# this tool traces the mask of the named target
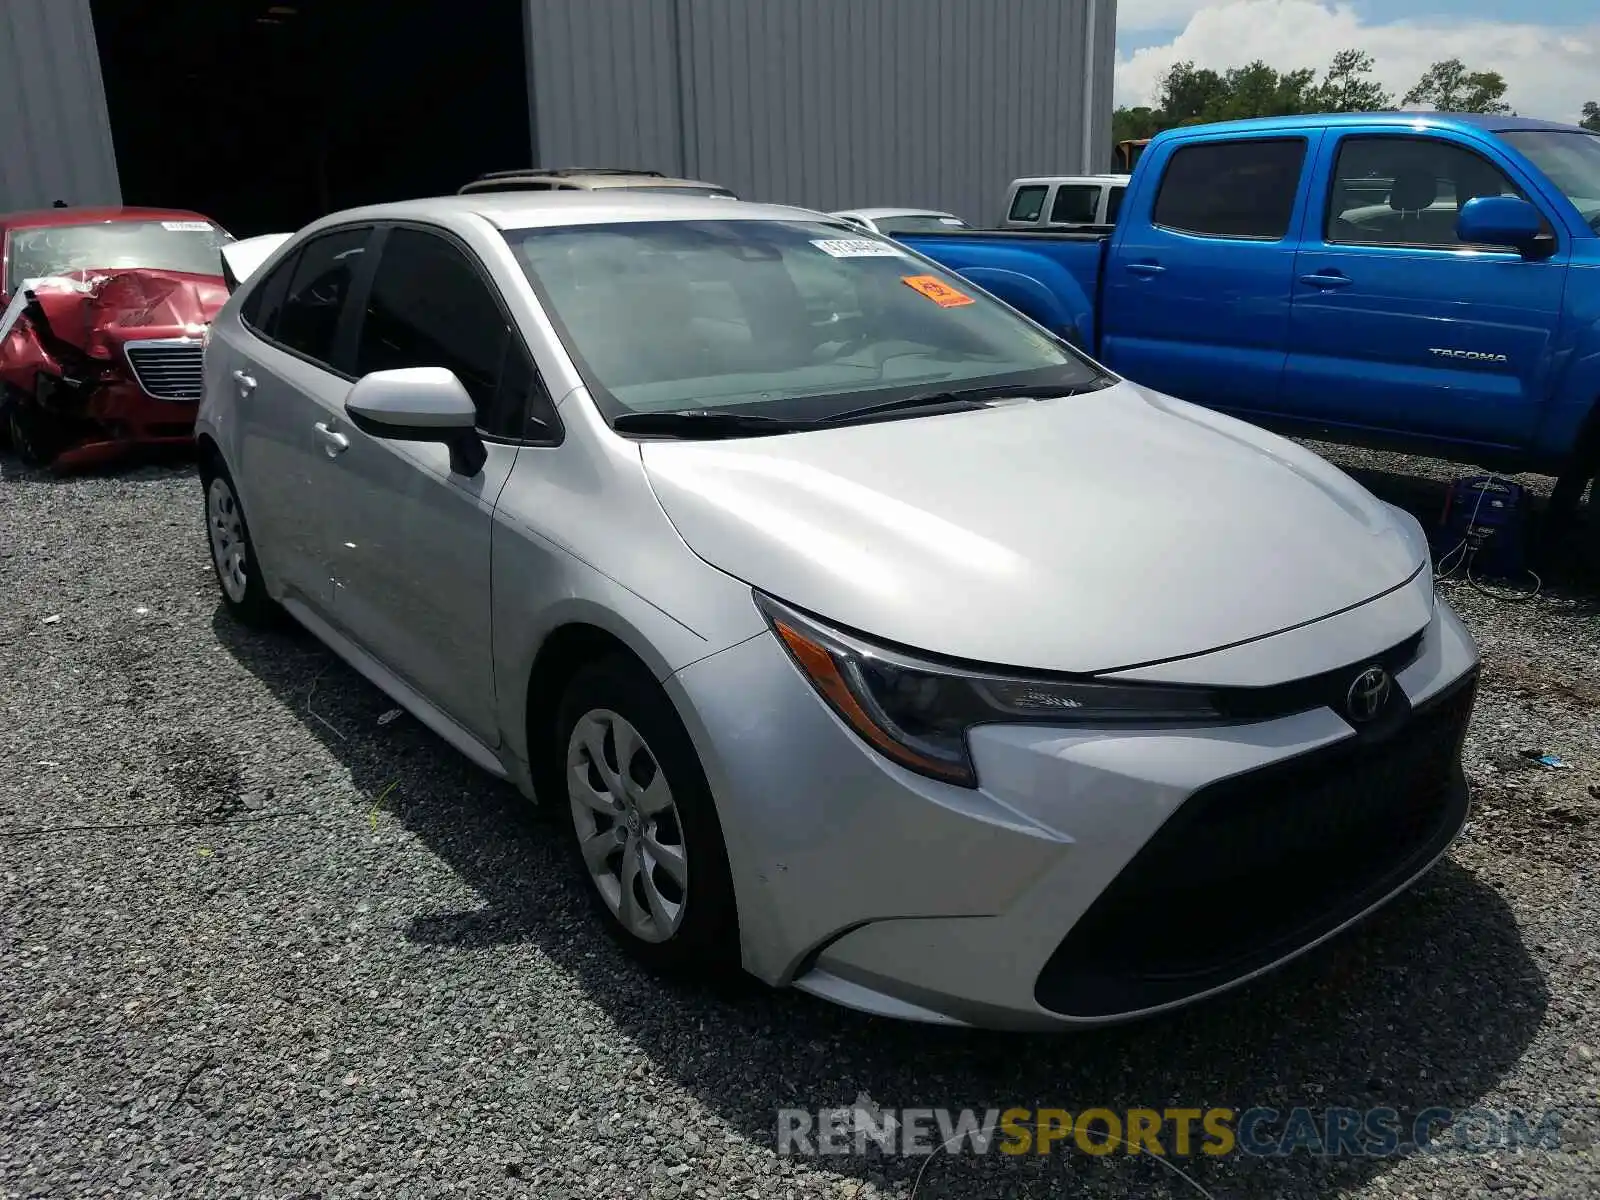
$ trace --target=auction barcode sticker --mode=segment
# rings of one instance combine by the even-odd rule
[[[811,244],[834,258],[867,257],[904,257],[903,253],[896,247],[889,243],[872,239],[862,238],[860,239],[824,239],[812,240]]]
[[[162,221],[161,226],[168,231],[185,232],[210,232],[213,227],[208,222],[200,221]]]

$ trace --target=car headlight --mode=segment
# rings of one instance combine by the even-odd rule
[[[927,661],[830,627],[756,591],[756,602],[802,674],[841,718],[862,738],[900,766],[937,779],[973,788],[977,783],[967,744],[967,732],[977,725],[999,723],[1046,725],[1191,722],[1202,723],[1224,719],[1213,692],[1203,688],[1102,682],[1091,678],[1013,675]]]

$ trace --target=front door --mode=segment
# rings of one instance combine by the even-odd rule
[[[398,225],[382,236],[370,289],[362,301],[354,348],[353,375],[420,365],[451,368],[476,402],[489,457],[481,473],[469,478],[451,473],[447,448],[439,444],[375,438],[361,432],[341,413],[330,419],[326,435],[327,554],[333,589],[332,619],[346,634],[485,745],[498,745],[491,633],[490,542],[495,504],[513,465],[536,376],[528,353],[491,282],[469,250],[441,231]]]
[[[1158,160],[1147,157],[1140,171],[1158,178],[1156,187],[1140,187],[1120,216],[1103,284],[1102,349],[1106,364],[1136,383],[1203,405],[1250,414],[1276,408],[1287,350],[1292,279],[1304,191],[1302,179],[1312,146],[1307,134],[1266,137],[1208,136],[1203,140],[1173,143]]]
[[[1553,257],[1528,260],[1506,248],[1464,246],[1454,232],[1459,204],[1477,196],[1531,196],[1505,165],[1460,142],[1412,133],[1353,132],[1337,139],[1330,133],[1324,148],[1327,210],[1307,232],[1296,265],[1290,353],[1285,380],[1285,411],[1293,417],[1456,441],[1509,446],[1525,443],[1536,428],[1562,308],[1568,247],[1559,243]]]

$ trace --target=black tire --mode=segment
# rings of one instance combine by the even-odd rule
[[[661,974],[726,982],[738,973],[739,945],[737,913],[726,848],[711,792],[693,743],[666,694],[638,661],[619,653],[579,668],[567,687],[558,712],[554,750],[564,768],[557,806],[567,814],[561,823],[572,859],[587,894],[606,929],[632,957]],[[641,735],[644,751],[629,764],[615,763],[615,743],[608,734],[604,752],[613,756],[607,767],[619,775],[624,768],[633,772],[635,785],[655,779],[646,769],[650,759],[670,790],[676,830],[643,816],[645,832],[652,832],[657,843],[670,846],[676,831],[687,868],[687,886],[681,896],[681,922],[665,940],[648,940],[630,929],[609,903],[585,859],[569,764],[575,731],[585,718],[598,712],[618,716]],[[659,894],[674,881],[658,866],[649,869]],[[628,837],[626,823],[619,818],[613,829],[620,839]],[[648,910],[648,904],[635,889],[635,903]],[[623,859],[625,842],[618,840],[617,859]]]
[[[280,620],[283,611],[269,596],[261,574],[256,552],[234,482],[226,467],[214,451],[202,454],[200,462],[204,516],[208,547],[224,604],[232,615],[244,625],[269,628]],[[237,576],[223,558],[223,549],[219,526],[224,523],[228,526],[226,533],[230,545],[237,543],[242,549],[242,560],[237,562]]]
[[[31,397],[8,387],[2,402],[6,427],[6,437],[13,451],[22,462],[30,466],[45,467],[55,460],[66,446],[66,436],[59,421],[33,403]]]

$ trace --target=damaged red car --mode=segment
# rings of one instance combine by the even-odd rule
[[[24,462],[64,469],[105,461],[135,446],[190,443],[201,389],[203,337],[212,318],[229,297],[220,250],[234,239],[217,224],[197,213],[161,208],[62,208],[0,215],[0,427]]]

